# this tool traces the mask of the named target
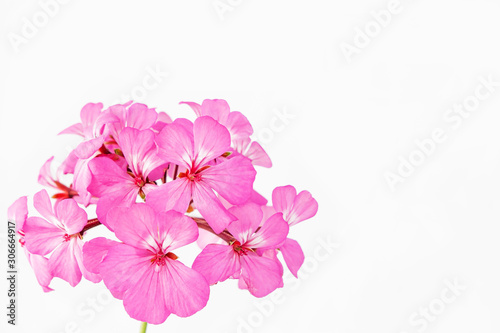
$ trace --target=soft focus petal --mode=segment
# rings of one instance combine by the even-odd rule
[[[208,244],[196,258],[193,264],[193,269],[201,273],[207,280],[210,285],[211,285],[224,281],[233,275],[237,270],[238,272],[241,268],[239,260],[239,255],[234,251],[232,246],[219,244]]]
[[[83,126],[81,123],[77,123],[77,124],[72,125],[59,133],[58,134],[58,135],[67,134],[73,134],[78,135],[83,137],[84,135],[83,130]]]
[[[49,286],[53,277],[52,277],[48,263],[48,259],[42,256],[38,255],[32,254],[25,248],[25,253],[29,262],[33,269],[36,278],[38,282],[42,288],[44,292],[48,292],[53,291]]]
[[[53,178],[51,170],[51,162],[52,162],[54,158],[53,156],[50,158],[45,162],[40,170],[38,178],[38,183],[44,186],[51,187],[55,187],[56,185]]]
[[[9,221],[16,223],[16,231],[22,230],[28,215],[27,201],[27,197],[23,196],[16,200],[8,209],[7,216]]]
[[[251,145],[247,152],[244,155],[250,159],[251,161],[252,159],[252,164],[260,166],[267,168],[271,168],[272,166],[272,162],[268,155],[262,147],[258,142],[254,141]]]
[[[243,138],[247,138],[253,133],[253,129],[250,123],[246,117],[241,113],[236,111],[232,111],[228,116],[227,121],[225,125],[229,131],[231,135],[232,140],[235,140]]]
[[[283,245],[281,245],[280,249],[283,255],[285,262],[292,274],[296,277],[298,277],[298,271],[302,265],[305,259],[304,254],[298,242],[292,239],[287,238]]]
[[[191,102],[181,102],[178,104],[185,104],[189,106],[195,113],[197,117],[201,117],[202,116],[201,111],[201,105],[197,104],[199,103]]]

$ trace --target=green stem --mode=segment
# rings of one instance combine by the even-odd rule
[[[141,325],[141,329],[140,333],[146,333],[148,323],[147,325],[147,322],[143,322]]]

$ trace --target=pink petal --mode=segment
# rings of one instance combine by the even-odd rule
[[[151,260],[153,255],[150,251],[142,249],[138,249],[128,245],[120,243],[109,248],[108,253],[98,268],[106,286],[114,296],[119,299],[123,299],[125,292],[129,289],[134,287],[141,277],[139,273],[146,268],[151,266]]]
[[[86,269],[92,273],[99,274],[99,266],[107,254],[109,249],[113,246],[119,244],[118,242],[102,237],[98,237],[87,242],[83,246],[83,263]]]
[[[22,230],[28,215],[27,198],[28,197],[24,196],[17,199],[8,209],[7,216],[9,221],[16,223],[16,232]]]
[[[92,128],[97,119],[101,113],[103,107],[103,103],[87,103],[82,109],[80,113],[80,117],[82,121],[82,124],[84,128]]]
[[[200,167],[212,160],[219,157],[230,149],[231,142],[230,135],[227,129],[216,121],[210,117],[204,117],[196,118],[193,129],[194,137],[194,155],[195,159],[194,166],[196,168]]]
[[[58,277],[66,281],[74,288],[81,280],[82,276],[76,257],[76,251],[80,250],[77,244],[77,238],[72,238],[71,240],[64,242],[59,246],[55,250],[51,255],[49,259],[49,265],[51,273],[54,277]]]
[[[54,158],[53,156],[50,158],[45,162],[40,170],[38,178],[38,183],[44,186],[51,187],[55,187],[56,185],[52,176],[51,167],[51,162],[52,162]]]
[[[244,281],[251,294],[256,297],[262,297],[266,296],[276,289],[280,287],[283,283],[280,265],[274,260],[266,257],[262,257],[250,251],[248,254],[240,257],[242,269],[241,277]]]
[[[201,111],[201,105],[197,104],[199,103],[191,102],[181,102],[178,104],[185,104],[189,106],[195,113],[197,117],[201,117],[202,116]]]
[[[131,176],[127,174],[126,170],[117,165],[114,161],[106,157],[99,157],[89,161],[89,168],[92,175],[92,182],[88,187],[88,191],[98,198],[102,197],[118,191],[119,192],[128,192],[131,188],[136,187],[138,192],[139,188],[135,186],[134,181]]]
[[[33,200],[33,204],[35,208],[44,218],[48,220],[54,224],[57,224],[58,222],[54,214],[51,201],[50,200],[49,196],[46,190],[41,190],[35,194]]]
[[[241,113],[237,111],[234,111],[229,113],[227,121],[225,125],[229,131],[231,135],[232,140],[249,137],[253,133],[253,129],[250,123],[246,117]]]
[[[126,127],[130,127],[135,128],[141,130],[147,129],[152,127],[156,121],[158,116],[157,112],[153,109],[148,108],[146,105],[140,103],[136,103],[131,105],[128,109],[126,120]]]
[[[190,169],[193,156],[193,150],[194,140],[191,132],[183,121],[177,120],[167,126],[157,135],[156,142],[158,146],[160,156],[166,161],[174,163]]]
[[[258,142],[254,141],[251,145],[249,149],[245,154],[245,156],[252,160],[252,164],[268,168],[272,167],[272,163],[271,160],[260,144]]]
[[[210,285],[216,284],[218,282],[222,282],[232,276],[235,272],[240,270],[241,268],[238,254],[233,250],[232,246],[217,244],[210,244],[205,247],[202,252],[198,255],[193,264],[193,269],[201,273],[207,280]]]
[[[318,204],[317,202],[308,191],[303,191],[296,195],[296,189],[292,186],[277,187],[273,192],[273,205],[277,212],[282,212],[285,220],[291,226],[308,219],[316,215],[318,208]]]
[[[145,201],[158,212],[165,212],[169,210],[174,210],[184,214],[187,210],[192,197],[192,183],[185,178],[180,178],[159,186],[148,194]]]
[[[156,271],[151,264],[144,264],[138,267],[135,273],[139,278],[134,286],[129,287],[123,295],[125,311],[134,319],[156,325],[163,323],[170,314],[170,311],[167,309],[165,297],[167,292],[166,287],[170,278],[160,271]]]
[[[296,190],[293,186],[289,185],[275,188],[272,194],[273,205],[277,212],[283,212],[285,215],[285,211],[289,211],[293,205],[293,203],[297,194]]]
[[[149,174],[149,173],[161,165],[166,163],[156,155],[156,147],[154,139],[154,133],[150,130],[146,130],[140,131],[133,128],[124,128],[118,137],[118,142],[126,160],[133,173],[137,176],[143,176],[144,180]]]
[[[253,184],[256,176],[256,172],[249,159],[241,156],[240,156],[227,160],[215,166],[210,167],[202,172],[202,179],[208,184],[230,203],[234,205],[240,205],[245,203],[251,197],[253,190]]]
[[[286,264],[293,275],[298,278],[297,274],[305,259],[304,254],[298,242],[292,239],[287,238],[283,245],[281,245],[280,249],[283,255]]]
[[[158,234],[156,238],[162,246],[163,252],[169,252],[194,242],[199,237],[198,227],[193,219],[181,213],[172,210],[165,213],[161,213],[157,214],[157,227],[156,227]]]
[[[75,200],[71,199],[66,199],[59,202],[55,208],[56,212],[55,212],[58,219],[62,224],[65,228],[68,234],[71,235],[81,232],[87,223],[87,216],[86,211],[79,207]]]
[[[268,249],[275,248],[285,241],[287,235],[289,231],[289,225],[284,221],[282,213],[277,213],[269,218],[256,233],[251,236],[249,240],[245,244],[245,246],[251,248]]]
[[[104,136],[100,136],[96,138],[92,138],[86,141],[80,143],[75,150],[75,153],[77,157],[81,159],[85,159],[89,158],[93,155],[100,149],[103,144],[105,139]]]
[[[230,112],[230,108],[228,104],[225,100],[219,99],[206,99],[202,102],[201,109],[201,116],[207,116],[211,117],[217,121],[222,124],[226,124]]]
[[[249,201],[257,204],[261,206],[263,206],[267,205],[268,201],[266,198],[254,190],[253,190],[251,195]]]
[[[233,222],[228,226],[228,230],[241,244],[245,244],[249,240],[251,236],[259,227],[262,220],[263,214],[261,209],[257,204],[250,203],[240,206],[236,206],[229,209],[229,212],[235,216],[238,220]]]
[[[65,129],[59,133],[58,134],[58,135],[67,134],[73,134],[78,135],[83,137],[84,135],[83,130],[83,126],[81,123],[77,123]]]
[[[110,210],[107,219],[109,224],[113,225],[116,236],[122,241],[137,248],[154,251],[158,248],[157,244],[159,240],[158,232],[158,224],[156,220],[156,214],[152,207],[145,204],[134,204],[129,207],[117,207]]]
[[[164,284],[165,291],[164,295],[167,309],[172,313],[180,317],[187,317],[194,314],[206,306],[209,298],[210,291],[209,286],[205,278],[198,272],[193,269],[187,267],[178,261],[168,259],[166,265],[160,271],[160,277]]]
[[[231,222],[235,220],[234,216],[228,212],[214,193],[212,189],[202,182],[197,182],[193,187],[193,200],[196,207],[213,230],[217,233],[221,233],[229,224]]]
[[[74,150],[72,151],[71,151],[63,162],[58,169],[58,172],[60,172],[64,174],[74,174],[76,165],[79,160]]]
[[[112,231],[114,230],[113,222],[108,222],[107,217],[110,210],[117,207],[128,207],[136,202],[138,193],[137,192],[137,188],[131,187],[123,191],[119,190],[108,194],[100,199],[97,203],[97,207],[96,212],[98,218],[101,223],[107,227]]]
[[[25,248],[25,253],[29,262],[33,269],[37,280],[44,292],[48,292],[53,291],[49,286],[53,277],[50,273],[50,271],[48,263],[48,259],[40,255],[32,254]]]
[[[212,244],[222,244],[225,242],[222,240],[216,235],[211,232],[207,231],[203,229],[199,229],[199,236],[197,240],[197,244],[202,251],[207,245]]]
[[[24,227],[26,247],[30,253],[41,255],[46,255],[53,251],[57,246],[63,242],[66,231],[54,225],[39,217],[29,217],[26,221]]]
[[[89,271],[84,265],[83,260],[83,247],[84,243],[81,238],[76,238],[76,245],[74,250],[74,254],[77,261],[78,266],[84,278],[94,283],[99,283],[102,279],[100,275]]]

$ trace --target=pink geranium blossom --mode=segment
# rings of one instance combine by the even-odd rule
[[[58,176],[53,177],[51,170],[51,165],[54,158],[55,157],[51,157],[45,162],[40,171],[38,179],[38,182],[42,185],[55,189],[59,192],[51,197],[55,199],[60,200],[76,197],[78,196],[78,193],[73,189],[71,185],[67,186],[60,181]]]
[[[54,212],[47,191],[43,190],[34,195],[34,205],[37,210],[44,218],[36,217],[29,217],[24,224],[25,239],[27,250],[34,254],[45,256],[51,253],[48,263],[51,275],[55,277],[59,277],[74,286],[80,282],[82,275],[86,278],[92,281],[99,281],[98,276],[89,272],[84,266],[82,260],[82,248],[83,244],[81,232],[87,223],[87,215],[83,209],[72,199],[61,200],[55,207]]]
[[[117,141],[128,166],[128,170],[126,165],[121,166],[105,156],[95,158],[88,164],[92,174],[92,181],[88,189],[90,193],[99,198],[97,205],[97,214],[100,221],[112,230],[114,227],[107,222],[107,212],[113,207],[125,205],[129,206],[137,201],[138,194],[144,198],[147,193],[157,185],[152,182],[156,179],[149,179],[150,174],[159,167],[166,164],[163,160],[158,157],[156,147],[154,140],[154,132],[150,130],[139,130],[132,128],[126,128],[121,131]]]
[[[27,219],[28,214],[27,201],[27,197],[23,196],[14,202],[8,209],[8,220],[16,223],[16,231],[19,238],[19,242],[21,245],[29,262],[33,269],[37,280],[44,292],[49,292],[53,290],[49,286],[52,279],[47,258],[43,256],[30,253],[26,248],[25,243],[25,236],[24,225]]]
[[[201,105],[194,102],[183,102],[179,103],[189,105],[198,117],[210,116],[228,129],[231,137],[231,145],[234,151],[247,157],[251,160],[253,164],[269,168],[272,166],[271,160],[260,144],[249,139],[253,132],[253,128],[247,118],[241,113],[237,111],[230,111],[230,107],[226,101],[221,99],[205,99]]]
[[[290,186],[277,187],[273,192],[272,197],[274,211],[282,213],[284,219],[291,227],[299,223],[315,216],[318,210],[318,204],[317,202],[308,191],[303,191],[298,194],[295,188],[289,185]],[[282,253],[286,263],[293,275],[297,277],[298,272],[304,261],[305,257],[299,243],[293,239],[287,238],[285,242],[280,246],[280,250]]]
[[[250,203],[243,206],[235,206],[228,210],[239,219],[230,224],[227,229],[235,239],[231,244],[211,244],[206,246],[193,264],[193,268],[203,274],[211,285],[223,281],[231,277],[239,278],[252,295],[259,297],[264,297],[282,285],[282,267],[277,259],[264,254],[266,250],[275,250],[286,238],[289,229],[280,212],[275,214],[262,223],[263,215],[262,209],[256,204]]]
[[[215,165],[214,160],[227,152],[230,148],[230,135],[226,128],[210,117],[205,116],[196,119],[194,124],[186,120],[177,120],[165,127],[157,137],[160,155],[167,161],[178,165],[185,169],[176,180],[167,183],[152,191],[146,198],[147,202],[159,210],[166,211],[172,209],[184,213],[188,208],[192,199],[195,206],[217,234],[222,232],[235,217],[226,210],[215,194],[214,189],[221,196],[232,204],[236,205],[245,203],[250,197],[253,191],[252,187],[256,173],[249,159],[242,156],[238,156],[231,159],[224,159]]]
[[[109,243],[107,246],[104,240],[100,239],[97,249],[90,242],[85,248],[85,256],[95,257],[84,260],[95,267],[99,261],[98,269],[106,285],[115,297],[123,299],[125,309],[132,318],[154,324],[162,324],[171,313],[184,317],[191,316],[205,306],[209,297],[209,287],[204,277],[196,271],[185,266],[177,260],[177,256],[172,251],[195,241],[198,236],[198,229],[194,221],[180,213],[173,211],[162,213],[156,213],[152,208],[145,204],[135,204],[129,207],[117,207],[110,211],[108,218],[115,227],[115,234],[124,243]]]

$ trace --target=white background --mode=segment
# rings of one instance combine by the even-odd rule
[[[499,2],[491,0],[402,0],[386,26],[378,30],[371,12],[386,9],[391,1],[294,1],[234,0],[164,1],[66,1],[46,23],[38,1],[1,0],[0,11],[0,75],[1,213],[20,195],[32,195],[42,187],[36,183],[39,167],[53,154],[60,163],[77,140],[56,133],[79,120],[79,109],[88,102],[123,103],[134,93],[137,100],[175,116],[193,116],[187,107],[176,104],[183,100],[200,102],[205,98],[222,98],[249,118],[259,139],[275,163],[271,170],[260,168],[255,187],[268,198],[275,186],[292,184],[299,190],[309,189],[321,205],[317,217],[292,229],[292,237],[300,241],[309,260],[298,283],[290,280],[275,300],[256,301],[230,281],[212,288],[208,306],[192,318],[182,319],[173,316],[160,326],[150,326],[148,332],[295,332],[330,333],[499,332],[500,290],[500,208],[500,86],[496,86],[461,123],[449,110],[457,103],[477,101],[476,88],[484,95],[480,77],[500,81]],[[119,300],[110,301],[104,286],[85,281],[73,289],[61,280],[53,281],[54,292],[44,295],[23,255],[20,251],[18,327],[6,326],[5,309],[1,311],[1,332],[139,332],[139,324],[127,316]],[[387,172],[397,174],[401,159],[408,160],[412,155],[420,164],[392,189],[386,180]],[[447,140],[428,145],[428,156],[423,157],[415,141],[429,140],[437,127]],[[23,38],[23,27],[35,20],[40,27],[15,48],[10,40],[14,34]],[[359,49],[349,60],[341,50],[357,38]],[[1,271],[6,271],[5,226],[1,232]],[[362,45],[358,33],[369,25],[372,37]],[[453,294],[446,284],[456,282],[467,288]],[[0,292],[4,307],[7,287],[2,273]],[[232,7],[221,15],[213,5],[223,3]],[[285,122],[276,120],[276,113],[294,115]],[[150,70],[162,72],[155,81],[147,77]],[[191,264],[194,250],[180,258]],[[420,316],[419,312],[431,307],[429,319]],[[320,245],[334,242],[327,250]],[[149,89],[142,88],[145,78]]]

